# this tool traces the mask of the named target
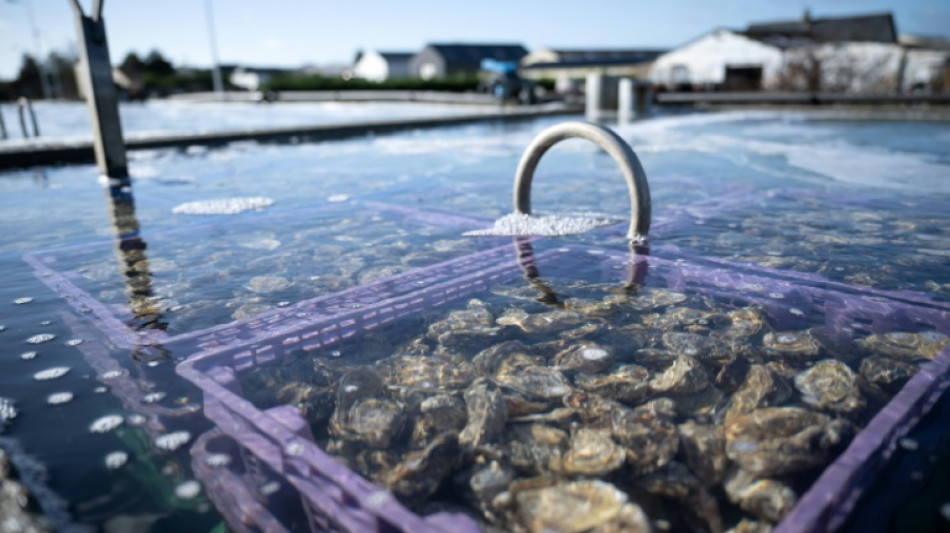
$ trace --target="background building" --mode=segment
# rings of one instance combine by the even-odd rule
[[[473,44],[453,43],[451,44],[429,44],[413,57],[410,63],[410,72],[412,76],[419,77],[425,80],[450,76],[467,75],[476,75],[480,70],[482,60],[486,58],[504,62],[519,62],[528,52],[521,44]]]
[[[410,76],[410,62],[414,53],[404,52],[387,52],[372,50],[358,53],[353,68],[353,77],[380,82],[390,79],[406,78]]]

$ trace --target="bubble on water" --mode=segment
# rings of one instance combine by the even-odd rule
[[[919,449],[919,443],[915,440],[911,438],[901,438],[898,442],[901,448],[908,451],[915,451]]]
[[[60,392],[58,393],[53,393],[47,397],[47,403],[51,405],[59,405],[67,403],[71,401],[74,397],[73,393],[69,392]]]
[[[383,491],[377,491],[370,495],[366,500],[367,505],[371,507],[380,507],[385,504],[388,500],[388,494]]]
[[[103,379],[109,380],[117,378],[124,374],[124,370],[113,370],[105,372],[100,376]]]
[[[21,305],[30,303],[34,301],[35,300],[31,297],[24,297],[20,298],[17,298],[14,302],[15,305]]]
[[[127,417],[126,423],[133,426],[140,426],[146,423],[147,420],[145,416],[138,414],[132,414]]]
[[[331,203],[340,203],[348,201],[350,197],[345,194],[335,194],[328,197],[327,201]]]
[[[946,521],[950,522],[950,502],[949,502],[942,504],[940,508],[940,512],[943,517]]]
[[[343,353],[339,350],[335,350],[331,351],[331,356],[334,357],[340,357],[342,354]]]
[[[614,224],[618,221],[603,215],[592,213],[587,213],[560,215],[531,215],[519,213],[511,213],[496,220],[491,228],[466,232],[464,235],[471,236],[514,236],[523,235],[546,236],[560,236],[577,234],[586,232],[596,228]]]
[[[14,406],[13,401],[6,398],[0,397],[0,426],[3,426],[6,422],[15,418],[18,413]]]
[[[147,394],[143,397],[142,402],[146,404],[151,404],[156,403],[160,401],[166,397],[166,394],[163,392],[155,392]]]
[[[69,367],[62,366],[60,367],[55,367],[51,368],[35,373],[33,377],[36,380],[42,381],[55,379],[63,376],[70,371]]]
[[[0,325],[0,332],[2,332],[6,330],[6,327],[4,325]]]
[[[157,367],[160,363],[159,361],[151,361],[147,363],[147,366],[151,368]]]
[[[20,357],[23,360],[32,360],[36,358],[38,354],[36,351],[29,351],[21,354]]]
[[[95,420],[90,426],[90,431],[94,433],[106,433],[118,427],[123,423],[124,419],[121,415],[108,415]]]
[[[230,455],[222,453],[214,453],[216,454],[211,454],[206,457],[205,462],[207,466],[214,468],[226,467],[231,463],[232,459]]]
[[[231,215],[250,210],[255,210],[259,211],[271,206],[274,202],[272,199],[263,197],[238,197],[234,198],[217,199],[189,202],[178,205],[171,211],[175,214],[196,215]]]
[[[166,451],[175,451],[190,440],[191,436],[190,432],[181,430],[169,433],[158,436],[155,440],[155,445],[160,449]]]
[[[45,320],[39,323],[42,326],[48,326],[52,324],[52,321],[48,320]]]
[[[283,308],[287,307],[291,305],[291,302],[287,301],[282,301],[277,304],[278,307]]]
[[[773,298],[774,299],[782,299],[784,298],[784,294],[776,292],[771,292],[773,293],[769,293],[769,297]]]
[[[276,481],[272,481],[261,486],[259,489],[260,494],[266,497],[270,496],[274,494],[280,490],[280,484]]]
[[[72,347],[77,346],[83,343],[83,339],[75,338],[77,339],[71,339],[66,341],[65,344],[68,346]]]
[[[804,316],[804,312],[801,310],[797,308],[789,308],[789,313],[796,316]]]
[[[201,486],[199,482],[192,480],[183,483],[175,487],[175,494],[178,499],[193,499],[201,492]]]
[[[43,343],[48,342],[56,338],[55,334],[39,334],[29,337],[26,341],[27,343],[32,344],[39,344]]]
[[[301,443],[295,442],[294,443],[288,444],[286,448],[287,455],[296,456],[301,456],[304,452],[304,447]]]
[[[107,392],[108,392],[108,388],[103,386],[99,386],[94,389],[94,393],[99,394],[103,394]]]
[[[603,349],[599,348],[587,348],[582,350],[581,354],[584,359],[595,361],[603,359],[609,355],[607,351]]]
[[[113,470],[118,469],[125,465],[128,461],[129,457],[127,453],[122,451],[116,451],[108,454],[105,458],[105,464],[108,469]]]

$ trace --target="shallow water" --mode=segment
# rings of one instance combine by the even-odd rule
[[[340,291],[506,243],[497,239],[461,237],[462,231],[489,227],[495,218],[510,211],[512,175],[522,149],[552,119],[526,123],[465,126],[346,141],[304,145],[235,144],[223,149],[131,152],[135,217],[119,209],[119,232],[140,229],[135,246],[117,247],[111,213],[115,208],[90,165],[10,171],[0,176],[0,257],[6,277],[0,291],[0,397],[13,399],[18,414],[5,431],[50,470],[49,486],[67,502],[74,522],[99,527],[127,523],[154,530],[209,530],[219,519],[203,493],[189,499],[187,482],[193,479],[188,448],[211,425],[196,412],[202,394],[175,374],[174,363],[195,353],[194,343],[172,343],[163,351],[134,351],[134,335],[174,337],[263,313],[282,313],[298,301]],[[856,287],[916,291],[944,303],[950,295],[947,259],[950,254],[950,156],[947,125],[816,120],[788,113],[745,112],[667,117],[616,128],[640,156],[649,177],[654,206],[652,246],[677,245],[682,251],[826,277]],[[628,205],[623,181],[609,158],[585,143],[570,141],[553,149],[538,168],[533,204],[539,212],[603,212],[622,218]],[[183,202],[261,196],[275,201],[271,208],[234,215],[198,216],[172,213]],[[625,224],[572,239],[622,251]],[[156,447],[156,438],[177,431],[189,431],[189,443],[170,451]],[[102,434],[89,431],[94,422],[112,413],[125,416],[123,425]],[[72,286],[103,306],[83,313],[83,301],[61,299]],[[106,455],[118,451],[129,453],[129,463],[113,471],[106,466]],[[37,382],[34,374],[57,366],[70,368],[63,377]],[[405,210],[448,212],[458,219],[420,219]],[[41,279],[23,257],[33,257],[52,274]],[[61,392],[73,393],[72,401],[50,406],[49,396]],[[56,337],[36,346],[26,339],[45,332]],[[133,377],[137,396],[122,394]],[[370,202],[402,207],[403,211],[380,208]]]

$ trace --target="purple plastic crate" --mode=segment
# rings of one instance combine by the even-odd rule
[[[231,342],[205,343],[205,349],[177,366],[179,373],[204,391],[205,415],[298,489],[314,521],[310,525],[315,531],[328,525],[347,531],[394,529],[405,531],[438,531],[443,524],[454,531],[475,528],[467,518],[445,515],[421,518],[404,509],[390,494],[377,488],[323,452],[308,435],[306,423],[294,408],[261,410],[242,397],[237,374],[297,351],[324,348],[373,330],[401,316],[417,313],[482,291],[491,285],[556,267],[570,270],[574,266],[600,269],[604,280],[640,281],[645,275],[675,290],[685,290],[762,306],[771,321],[803,327],[823,325],[848,337],[899,330],[931,329],[950,334],[950,307],[914,293],[889,293],[828,282],[817,276],[734,263],[718,259],[688,257],[674,248],[659,248],[649,257],[582,245],[569,245],[533,255],[529,240],[519,239],[516,248],[509,246],[471,256],[467,265],[438,265],[414,272],[419,288],[415,292],[373,299],[381,287],[369,285],[341,293],[334,309],[318,319],[302,318],[294,325],[284,324],[280,331],[246,330]],[[828,516],[844,517],[863,489],[869,466],[886,459],[895,442],[946,386],[949,350],[944,350],[935,361],[928,363],[852,442],[780,525],[781,531],[822,531]],[[355,309],[344,304],[348,301],[360,302]]]
[[[115,241],[98,241],[26,254],[22,257],[34,270],[34,274],[54,292],[61,296],[72,308],[108,337],[109,341],[117,347],[134,350],[147,346],[181,347],[207,330],[188,331],[171,335],[160,329],[141,329],[128,325],[133,316],[127,304],[106,304],[84,288],[81,273],[60,265],[76,254],[86,254],[93,249],[107,254],[111,253]],[[353,211],[378,213],[396,217],[409,228],[437,228],[447,235],[454,231],[461,239],[461,232],[487,226],[490,222],[477,218],[436,211],[424,211],[372,202],[351,202],[344,205],[332,204],[311,208],[303,208],[277,214],[265,219],[255,219],[252,228],[275,224],[279,229],[281,220],[306,220],[318,217],[342,217]],[[227,221],[214,224],[200,224],[163,231],[162,236],[181,236],[199,243],[202,232],[213,235],[215,231],[227,227]],[[276,314],[265,312],[252,318],[235,320],[227,323],[237,326],[249,320],[268,320],[268,316]],[[312,224],[319,225],[320,221],[316,220]]]

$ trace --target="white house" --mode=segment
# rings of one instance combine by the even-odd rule
[[[650,80],[656,84],[672,88],[688,86],[722,86],[735,89],[753,90],[772,87],[783,64],[783,54],[780,48],[727,29],[717,29],[677,49],[662,55],[655,59],[649,75]]]
[[[410,60],[414,54],[399,52],[366,51],[358,53],[353,70],[353,77],[380,82],[390,79],[410,77]]]

